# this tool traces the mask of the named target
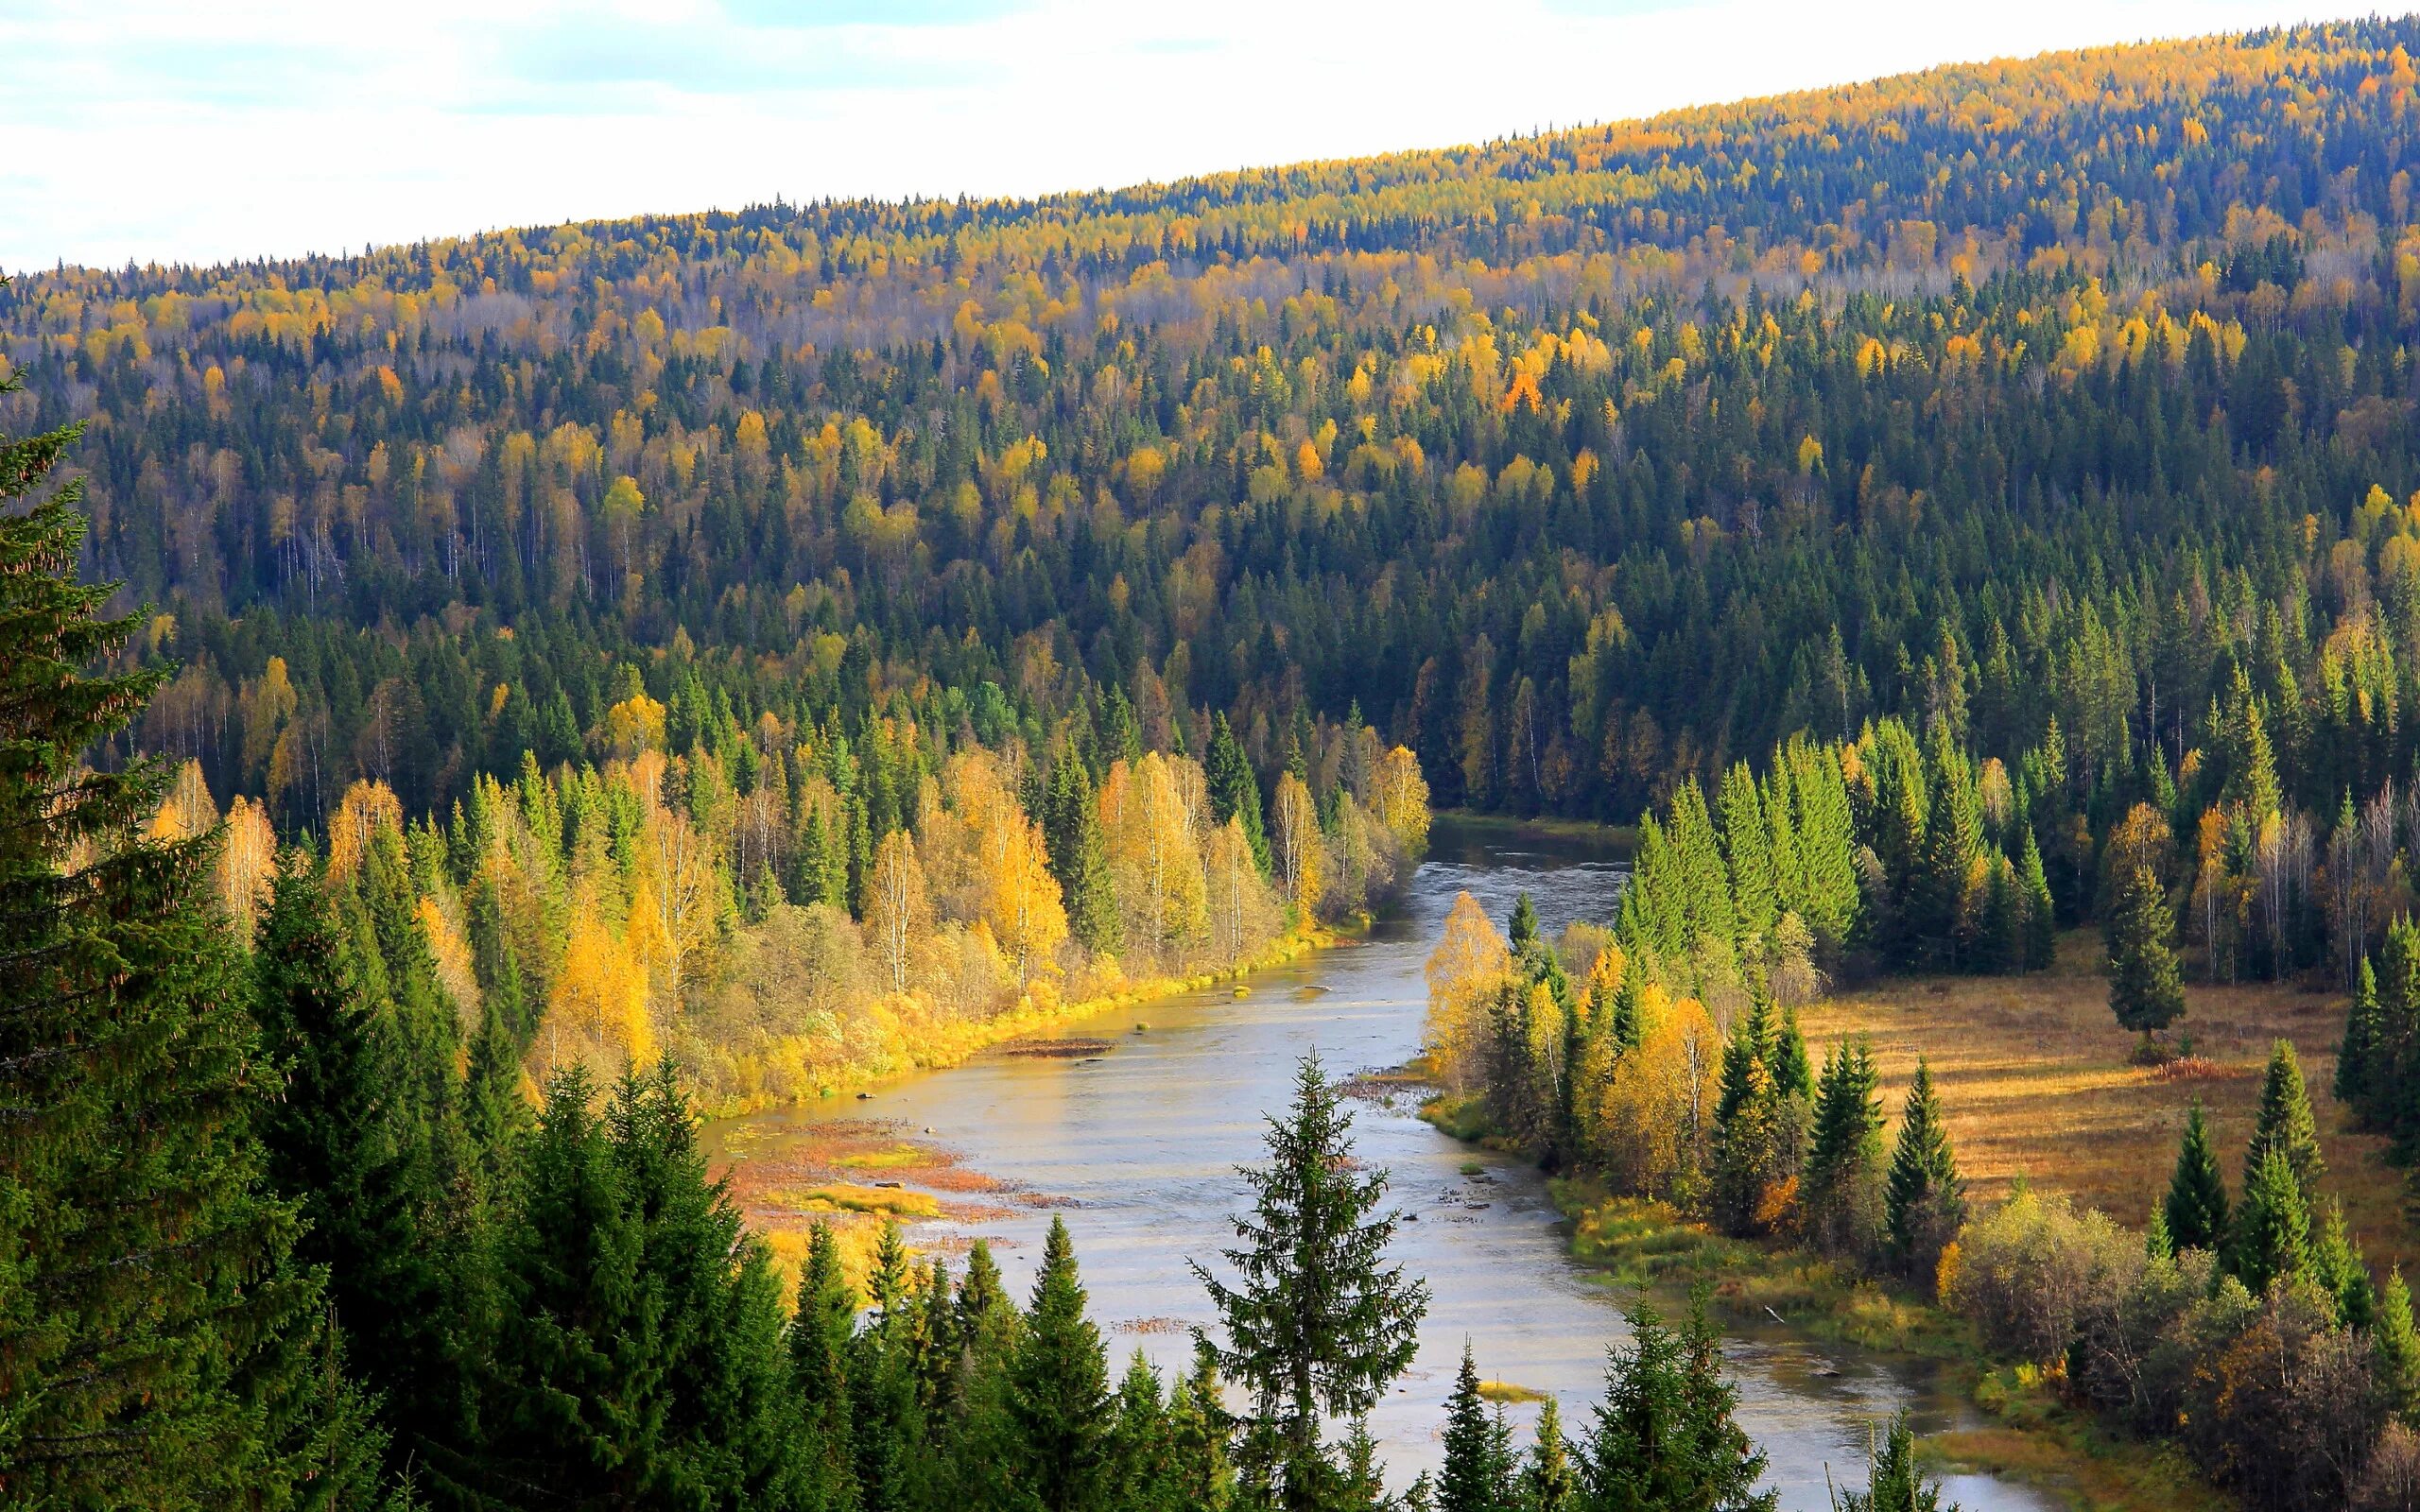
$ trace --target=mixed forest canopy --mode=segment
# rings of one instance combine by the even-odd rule
[[[1421,1288],[1375,1263],[1388,1228],[1315,1068],[1217,1297],[1232,1327],[1189,1381],[1109,1383],[1064,1229],[1023,1310],[985,1263],[957,1280],[886,1239],[860,1291],[823,1234],[791,1297],[698,1154],[693,1111],[814,1096],[1045,1022],[1065,1005],[1246,969],[1383,900],[1423,850],[1432,805],[1643,821],[1619,919],[1552,942],[1460,909],[1433,967],[1435,1068],[1520,1147],[1748,1237],[1783,1233],[1940,1297],[2136,1432],[2178,1432],[2212,1474],[2265,1505],[2339,1500],[2383,1445],[2420,1466],[2420,1351],[2401,1281],[2379,1287],[2317,1194],[2300,1068],[2280,1052],[2235,1204],[2197,1118],[2149,1248],[2048,1199],[1970,1215],[1932,1081],[1920,1071],[1887,1156],[1870,1052],[1841,1044],[1814,1065],[1791,1012],[1830,972],[2036,971],[2078,923],[2107,931],[2116,1017],[2149,1039],[2182,1008],[2184,976],[2299,978],[2352,995],[2339,1095],[2406,1145],[2420,1129],[2420,936],[2408,919],[2420,831],[2419,217],[2411,201],[2420,20],[2373,21],[1996,62],[1489,144],[1025,201],[840,202],[530,229],[314,259],[25,273],[1,287],[0,598],[0,1499],[85,1504],[137,1477],[160,1504],[953,1506],[1176,1506],[1375,1507],[1382,1492],[1357,1415],[1399,1374]],[[1468,1391],[1451,1406],[1444,1506],[1757,1505],[1710,1327],[1640,1316],[1584,1444],[1547,1422],[1525,1461]],[[1273,1239],[1308,1221],[1371,1302],[1340,1322]],[[2086,1278],[2048,1314],[2029,1264]],[[2227,1384],[2267,1359],[2295,1362],[2274,1392]]]

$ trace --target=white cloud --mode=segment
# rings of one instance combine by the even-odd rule
[[[1652,4],[1571,0],[1230,0],[1215,7],[1114,0],[842,0],[577,4],[569,0],[435,0],[410,8],[332,6],[321,0],[96,0],[33,17],[0,0],[0,50],[12,75],[0,109],[0,267],[288,254],[578,217],[846,195],[1024,194],[1115,185],[1227,167],[1461,142],[2010,54],[2279,23],[2325,12],[2287,0],[2041,0],[2023,6],[1817,6],[1780,0]]]

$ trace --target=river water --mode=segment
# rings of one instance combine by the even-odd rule
[[[910,1228],[910,1243],[951,1250],[988,1238],[1015,1296],[1027,1291],[1052,1210],[1066,1211],[1091,1305],[1111,1344],[1114,1374],[1138,1346],[1167,1371],[1184,1367],[1191,1349],[1182,1327],[1216,1321],[1186,1261],[1217,1264],[1248,1191],[1234,1168],[1262,1156],[1263,1113],[1285,1108],[1299,1056],[1316,1051],[1334,1075],[1393,1067],[1418,1053],[1426,995],[1421,970],[1457,893],[1468,889],[1500,922],[1527,890],[1549,936],[1573,919],[1609,919],[1621,884],[1619,864],[1588,847],[1443,822],[1401,904],[1362,940],[1252,976],[1246,997],[1221,987],[1069,1028],[1109,1041],[1097,1057],[1061,1057],[1002,1053],[879,1088],[871,1099],[769,1113],[716,1126],[709,1145],[743,1160],[774,1160],[833,1121],[886,1120],[901,1138],[939,1148],[1011,1194]],[[1442,1409],[1466,1340],[1483,1376],[1555,1394],[1575,1435],[1602,1393],[1606,1350],[1626,1342],[1622,1292],[1568,1260],[1560,1220],[1536,1172],[1513,1159],[1472,1150],[1420,1121],[1411,1095],[1356,1105],[1357,1155],[1392,1172],[1393,1202],[1419,1220],[1402,1226],[1392,1253],[1433,1292],[1415,1366],[1371,1420],[1396,1485],[1440,1462]],[[1739,1421],[1770,1454],[1769,1479],[1791,1512],[1828,1507],[1825,1475],[1861,1486],[1869,1424],[1908,1405],[1920,1434],[1976,1422],[1940,1366],[1816,1342],[1775,1328],[1733,1335],[1726,1349],[1741,1397]],[[1963,1475],[1949,1489],[1966,1512],[2028,1512],[2055,1504],[2028,1487]],[[1536,1407],[1512,1409],[1525,1429]]]

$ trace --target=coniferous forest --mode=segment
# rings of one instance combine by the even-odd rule
[[[2249,1505],[2411,1506],[2420,1489],[2420,1340],[2400,1274],[2378,1275],[2322,1193],[2318,1125],[2294,1046],[2278,1040],[2233,1180],[2197,1106],[2145,1236],[2051,1193],[1971,1201],[1929,1067],[1885,1119],[1874,1043],[1809,1044],[1797,1017],[1832,982],[2044,973],[2082,937],[2144,1066],[2182,1060],[2188,987],[2275,983],[2345,1004],[2328,1091],[2398,1164],[2420,1143],[2420,22],[2407,17],[2049,55],[1485,143],[1025,200],[844,200],[528,228],[321,257],[24,272],[0,289],[0,1506],[1365,1509],[1540,1512],[1766,1505],[1706,1297],[1668,1321],[1642,1295],[1591,1420],[1515,1437],[1466,1358],[1437,1476],[1392,1489],[1364,1420],[1407,1368],[1426,1290],[1390,1262],[1387,1177],[1356,1164],[1340,1081],[1311,1060],[1270,1130],[1189,1374],[1124,1368],[1087,1313],[1078,1219],[1057,1226],[1028,1297],[978,1246],[956,1272],[886,1228],[870,1257],[821,1228],[796,1265],[752,1234],[698,1139],[700,1116],[825,1098],[1109,1005],[1202,985],[1322,945],[1387,905],[1424,856],[1434,807],[1631,826],[1636,850],[1616,914],[1562,934],[1458,906],[1431,963],[1427,1069],[1475,1133],[1736,1239],[1794,1245],[1943,1309],[2109,1434],[2167,1442]],[[1932,1505],[1904,1422],[1876,1442],[1863,1507]]]

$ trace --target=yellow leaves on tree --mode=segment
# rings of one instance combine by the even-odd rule
[[[648,1008],[648,970],[626,937],[615,936],[590,906],[576,911],[571,932],[549,1001],[549,1034],[544,1043],[549,1057],[559,1066],[579,1058],[577,1053],[566,1055],[559,1038],[566,1029],[634,1068],[651,1063],[657,1055],[656,1035]]]
[[[1115,892],[1129,945],[1142,945],[1163,964],[1203,936],[1208,927],[1207,891],[1197,833],[1205,810],[1206,793],[1200,768],[1188,759],[1150,751],[1132,766],[1123,761],[1114,764],[1100,789],[1099,807]]]
[[[176,780],[146,832],[150,838],[171,842],[194,838],[207,833],[219,823],[219,816],[198,761],[188,760],[178,768]]]
[[[1270,835],[1282,885],[1305,920],[1311,918],[1324,888],[1324,857],[1314,800],[1303,781],[1289,771],[1279,776],[1270,819]]]
[[[1430,999],[1425,1039],[1440,1082],[1457,1093],[1467,1091],[1481,1070],[1478,1059],[1485,1040],[1490,1004],[1511,976],[1512,959],[1508,943],[1470,892],[1460,892],[1447,917],[1440,941],[1424,968]]]
[[[950,919],[985,927],[1012,965],[1021,987],[1038,967],[1049,964],[1069,932],[1058,882],[1051,873],[1043,833],[1019,803],[996,757],[977,747],[955,755],[944,773],[945,803],[926,803],[922,827],[930,889]]]
[[[609,708],[604,720],[604,739],[612,753],[628,760],[648,751],[660,751],[666,741],[666,706],[641,692]]]
[[[1702,1003],[1692,997],[1669,1002],[1660,988],[1650,986],[1642,994],[1640,1045],[1619,1058],[1599,1105],[1597,1143],[1606,1169],[1623,1172],[1636,1195],[1667,1196],[1702,1166],[1719,1088],[1722,1038]]]
[[[220,848],[214,863],[214,889],[241,940],[249,945],[269,886],[277,875],[276,836],[265,808],[241,796],[235,799],[223,824]]]
[[[643,817],[640,882],[633,893],[634,920],[642,899],[647,904],[650,964],[661,977],[666,1011],[678,1013],[691,958],[713,940],[720,925],[719,884],[710,849],[683,813],[656,804],[648,806]]]
[[[1370,782],[1370,797],[1374,816],[1394,835],[1406,852],[1415,855],[1426,847],[1430,819],[1429,790],[1413,751],[1399,745],[1386,751],[1374,765]]]
[[[400,834],[403,830],[403,815],[399,799],[385,782],[372,780],[356,781],[345,794],[329,823],[329,874],[332,880],[354,875],[372,839],[382,829]]]
[[[908,989],[912,951],[930,930],[930,902],[925,881],[911,835],[903,829],[886,834],[877,848],[867,878],[864,924],[868,944],[875,955],[887,991],[903,995]]]

